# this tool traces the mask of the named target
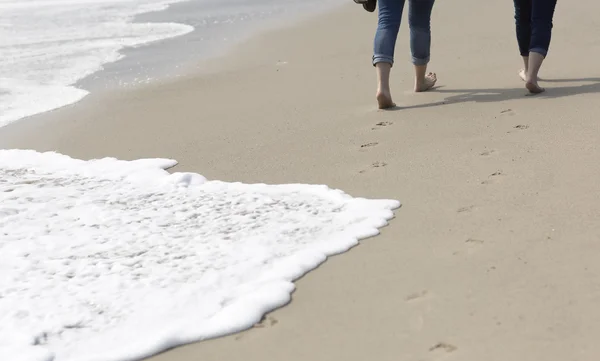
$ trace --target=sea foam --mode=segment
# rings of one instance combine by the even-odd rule
[[[398,201],[355,198],[326,186],[299,184],[277,185],[231,183],[210,181],[195,173],[168,173],[165,169],[177,164],[174,160],[160,159],[125,161],[110,158],[90,161],[76,160],[60,154],[18,150],[0,150],[0,359],[10,361],[114,361],[137,360],[174,346],[236,332],[251,327],[267,312],[287,303],[294,288],[293,281],[323,262],[327,256],[346,251],[363,238],[376,235],[400,205]]]
[[[21,118],[50,110],[76,102],[86,95],[87,91],[74,87],[78,81],[102,68],[104,64],[118,60],[123,56],[118,52],[125,47],[131,47],[185,34],[194,29],[189,25],[166,23],[133,23],[134,16],[143,13],[165,9],[169,4],[182,1],[180,0],[0,0],[0,127]]]

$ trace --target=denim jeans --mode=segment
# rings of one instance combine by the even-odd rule
[[[521,55],[526,57],[531,52],[539,53],[545,57],[547,55],[551,39],[551,35],[553,26],[552,22],[557,0],[514,0],[516,28],[517,39]]]
[[[394,53],[396,41],[401,21],[405,0],[378,0],[379,4],[379,10],[378,25],[374,42],[374,46],[373,65],[381,62],[393,64],[394,60]],[[413,65],[425,65],[429,62],[430,56],[431,35],[430,24],[431,13],[435,0],[409,0],[409,15],[410,43]]]

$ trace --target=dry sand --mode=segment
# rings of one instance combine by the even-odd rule
[[[297,26],[268,33],[239,47],[231,56],[204,64],[197,73],[175,81],[108,95],[92,95],[79,104],[2,129],[0,146],[55,150],[77,157],[171,157],[181,161],[178,169],[198,172],[212,179],[275,183],[323,183],[358,196],[395,198],[404,202],[395,219],[377,238],[370,239],[346,254],[331,259],[299,281],[291,304],[269,315],[260,327],[232,336],[181,347],[154,357],[152,361],[233,360],[359,360],[561,361],[572,360],[597,360],[600,354],[600,222],[599,114],[600,70],[597,66],[600,44],[595,16],[600,10],[598,1],[579,1],[575,7],[559,1],[552,48],[543,73],[547,95],[528,97],[517,74],[520,64],[514,33],[511,2],[498,0],[440,0],[434,9],[432,70],[438,72],[440,88],[431,93],[413,94],[406,25],[401,30],[392,85],[400,111],[374,111],[374,73],[370,65],[371,43],[376,17],[353,4]]]

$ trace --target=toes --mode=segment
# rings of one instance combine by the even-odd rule
[[[418,80],[416,83],[415,88],[415,92],[421,92],[426,91],[432,88],[433,88],[437,81],[437,77],[436,73],[430,72],[425,75],[423,80],[419,82]]]

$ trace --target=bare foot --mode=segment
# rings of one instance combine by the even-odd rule
[[[430,89],[436,84],[437,80],[437,74],[431,72],[427,74],[424,77],[423,81],[417,81],[415,85],[415,92],[422,92],[426,91]]]
[[[387,109],[395,107],[396,105],[392,100],[391,94],[389,92],[383,91],[378,91],[376,97],[378,104],[379,109]]]
[[[530,93],[535,94],[543,93],[545,90],[545,89],[539,86],[537,82],[538,81],[526,81],[526,87],[529,91]]]

